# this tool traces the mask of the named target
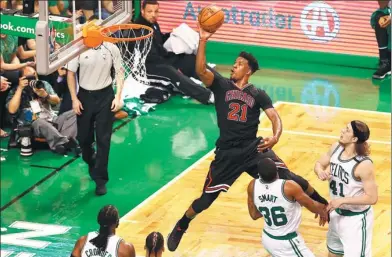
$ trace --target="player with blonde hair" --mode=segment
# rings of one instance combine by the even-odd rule
[[[327,247],[329,251],[329,257],[343,256],[348,257],[372,257],[371,243],[372,239],[373,222],[374,218],[372,205],[376,204],[378,199],[377,184],[376,186],[373,161],[369,158],[370,150],[367,141],[370,135],[370,131],[367,125],[363,121],[353,120],[346,127],[342,129],[340,138],[338,142],[332,145],[329,151],[317,161],[314,170],[318,177],[323,181],[328,180],[329,184],[331,200],[328,207],[330,214],[330,220],[327,238]]]

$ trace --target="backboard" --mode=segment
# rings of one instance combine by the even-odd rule
[[[78,0],[68,1],[73,4],[70,9],[72,9],[71,18],[50,14],[49,1],[45,1],[39,0],[39,8],[38,21],[36,25],[36,41],[37,71],[39,74],[46,75],[52,73],[65,64],[88,49],[83,43],[82,32],[82,27],[90,21],[86,20],[92,15],[96,15],[100,19],[94,20],[95,24],[108,26],[110,25],[128,23],[132,17],[132,1],[123,1],[115,0],[111,1],[89,0]],[[109,2],[111,6],[103,6],[104,2]],[[91,6],[95,6],[93,10],[85,10],[82,8],[89,9],[93,9]],[[84,5],[88,2],[88,6]]]

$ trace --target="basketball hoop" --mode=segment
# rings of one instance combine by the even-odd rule
[[[83,42],[87,47],[92,48],[97,47],[104,42],[110,42],[116,44],[120,50],[122,59],[121,61],[125,70],[125,80],[131,75],[133,80],[145,85],[149,85],[146,74],[145,62],[148,54],[151,48],[152,41],[153,29],[147,26],[138,24],[119,24],[103,27],[95,25],[93,22],[84,26],[82,34],[83,38]]]

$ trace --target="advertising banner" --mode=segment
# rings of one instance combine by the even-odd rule
[[[16,16],[0,14],[1,21],[1,25],[0,34],[6,34],[28,38],[36,38],[35,29],[38,18],[34,18],[23,16]],[[73,40],[73,24],[68,22],[51,21],[51,25],[52,31],[55,31],[56,42],[62,45],[67,44]]]
[[[378,49],[374,31],[370,25],[370,16],[378,7],[377,1],[161,1],[159,23],[163,32],[168,32],[182,23],[186,23],[195,29],[198,14],[202,8],[210,4],[215,4],[223,9],[225,13],[225,22],[211,40],[225,42],[302,50],[348,54],[362,56],[378,56]]]

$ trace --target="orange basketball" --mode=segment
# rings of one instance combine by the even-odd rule
[[[222,25],[224,23],[225,15],[222,9],[214,5],[210,5],[208,6],[203,8],[199,14],[198,19],[200,26],[206,31],[212,33],[216,32]]]

